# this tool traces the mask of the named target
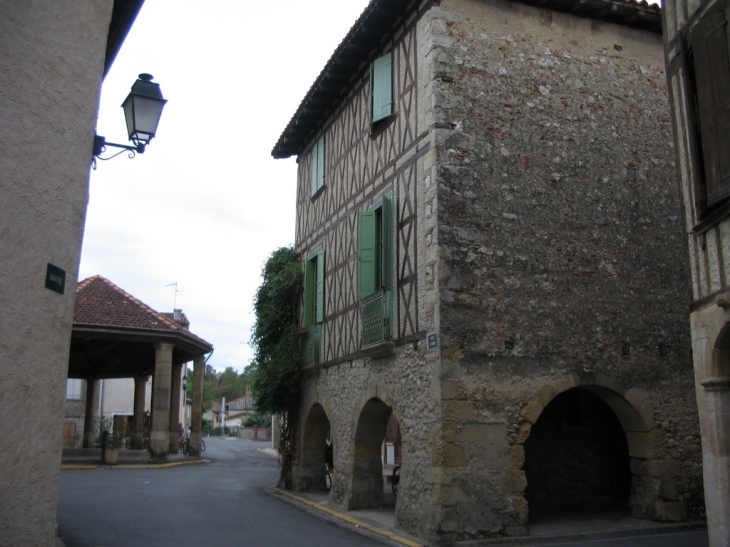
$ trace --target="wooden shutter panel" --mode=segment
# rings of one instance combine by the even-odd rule
[[[374,211],[361,212],[359,216],[359,238],[358,261],[358,290],[360,298],[370,295],[376,291],[375,280],[376,282],[376,254],[377,250],[376,227],[377,218]]]
[[[316,281],[315,285],[316,301],[314,323],[322,323],[324,316],[324,283],[325,261],[325,256],[324,251],[320,251],[316,258]]]
[[[372,117],[372,124],[391,115],[393,110],[392,107],[393,102],[392,97],[392,54],[389,53],[373,61],[371,68]]]
[[[303,326],[308,326],[313,323],[314,315],[315,294],[314,287],[316,276],[316,263],[315,265],[311,259],[305,263],[304,282],[304,301]]]
[[[694,64],[694,76],[697,94],[697,105],[707,203],[708,207],[730,196],[730,62],[728,52],[726,20],[723,11],[713,11],[704,16],[690,32],[689,38]]]
[[[388,196],[384,196],[381,211],[381,243],[380,254],[381,252],[380,263],[381,268],[380,277],[380,283],[382,288],[386,290],[391,289],[392,281],[392,199]]]

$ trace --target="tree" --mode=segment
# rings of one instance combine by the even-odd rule
[[[262,414],[278,414],[281,422],[281,436],[279,450],[281,457],[280,481],[288,488],[291,483],[291,469],[296,439],[300,386],[300,347],[295,332],[299,322],[298,307],[302,289],[302,274],[298,254],[290,247],[275,250],[264,265],[262,282],[255,295],[254,306],[256,318],[251,340],[256,354],[249,368],[253,371],[253,386],[256,396],[256,411]]]

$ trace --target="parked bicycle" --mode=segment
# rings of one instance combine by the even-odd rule
[[[332,443],[328,442],[326,445],[325,456],[325,468],[326,490],[330,492],[332,485],[333,459],[333,450]]]
[[[190,439],[186,438],[182,444],[182,449],[181,449],[183,454],[188,455],[190,451]],[[201,453],[205,451],[206,447],[205,445],[205,441],[201,439],[201,446],[200,451]]]

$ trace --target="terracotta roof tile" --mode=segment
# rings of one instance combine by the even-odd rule
[[[212,345],[194,334],[173,319],[173,314],[165,314],[156,311],[102,276],[97,275],[81,281],[77,286],[77,293],[74,314],[74,325],[104,326],[111,327],[180,332],[207,345]]]

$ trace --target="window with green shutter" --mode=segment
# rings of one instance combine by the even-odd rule
[[[371,123],[374,124],[391,116],[393,112],[392,59],[392,53],[388,53],[374,61],[371,65]]]
[[[325,183],[325,138],[323,134],[317,141],[312,152],[312,188],[311,192],[312,196],[318,193]]]
[[[304,286],[304,303],[303,326],[308,326],[322,322],[324,317],[324,282],[325,260],[324,250],[320,249],[310,255],[305,265]]]
[[[392,313],[391,295],[392,273],[392,197],[384,196],[375,206],[359,215],[358,240],[358,288],[363,318],[363,345],[365,346],[378,343],[391,337],[390,321]]]

